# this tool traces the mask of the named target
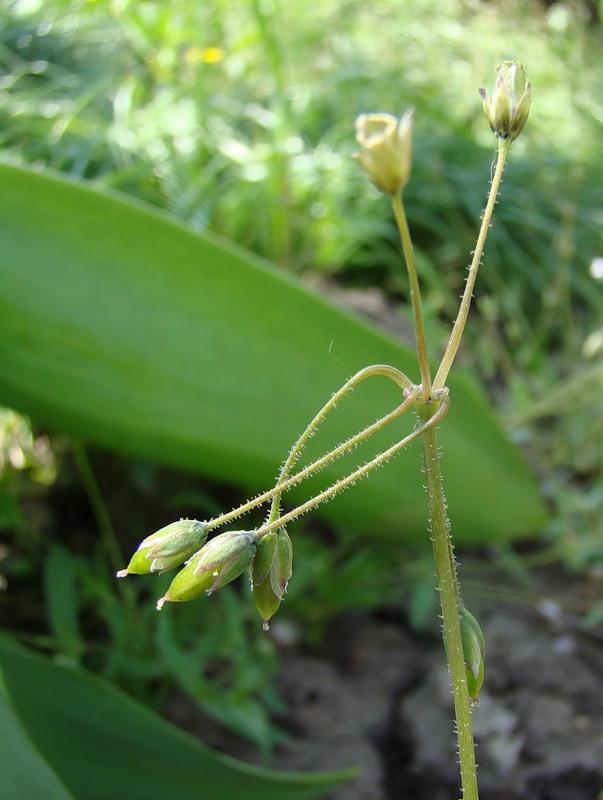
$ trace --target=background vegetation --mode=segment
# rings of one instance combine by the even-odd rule
[[[603,166],[600,156],[603,120],[602,30],[597,10],[581,3],[385,0],[368,5],[357,0],[325,0],[310,4],[252,0],[202,2],[23,0],[3,3],[0,13],[0,159],[10,164],[52,168],[147,201],[199,230],[220,234],[306,278],[322,275],[344,288],[379,287],[405,318],[405,292],[394,226],[384,206],[351,159],[353,118],[362,111],[416,109],[415,165],[406,203],[421,269],[435,349],[455,308],[485,195],[493,147],[476,88],[493,82],[495,65],[505,57],[525,60],[533,85],[533,112],[510,160],[463,357],[482,380],[514,440],[519,442],[541,480],[554,520],[535,536],[572,569],[598,574],[603,558],[603,416],[600,398],[603,385]],[[135,544],[129,531],[159,528],[168,517],[201,516],[238,502],[237,491],[85,448],[58,435],[31,429],[23,418],[6,409],[0,419],[0,525],[2,529],[3,621],[24,642],[97,670],[159,707],[177,684],[212,714],[268,751],[281,734],[269,719],[280,707],[267,682],[276,667],[276,652],[236,590],[223,592],[199,612],[193,603],[176,616],[157,619],[144,582],[115,588],[109,564],[116,553]],[[397,546],[384,552],[315,524],[313,538],[296,535],[296,570],[284,612],[307,637],[317,636],[325,621],[345,605],[377,606],[400,596],[397,574],[406,571],[414,621],[425,619],[432,595],[430,562]],[[603,608],[594,606],[588,618],[601,619]],[[515,558],[505,546],[500,557]]]

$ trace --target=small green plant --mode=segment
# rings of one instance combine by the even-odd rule
[[[419,281],[402,195],[412,169],[412,110],[398,119],[388,114],[362,114],[356,122],[356,136],[361,149],[356,156],[378,189],[389,196],[400,237],[409,282],[420,382],[415,383],[392,365],[371,365],[359,371],[338,390],[312,420],[288,454],[274,487],[227,513],[207,521],[181,519],[145,539],[119,575],[163,572],[185,563],[156,605],[159,610],[168,602],[182,602],[213,593],[246,572],[250,573],[252,594],[265,629],[282,602],[292,571],[292,544],[285,526],[365,477],[420,437],[422,441],[431,531],[443,623],[443,636],[452,680],[464,800],[478,800],[478,791],[470,706],[476,705],[484,676],[485,643],[477,619],[463,606],[446,508],[436,429],[451,408],[446,382],[461,341],[507,156],[529,117],[532,90],[522,63],[506,61],[497,68],[497,78],[492,97],[480,88],[486,118],[499,144],[487,202],[457,317],[436,375],[432,378],[426,344]],[[295,473],[294,469],[304,449],[329,414],[357,386],[375,378],[384,378],[399,387],[400,402],[393,410]],[[349,451],[399,417],[412,410],[418,422],[409,434],[302,504],[285,513],[282,507],[283,494]],[[206,541],[210,532],[269,502],[270,506],[265,522],[257,529],[228,531]]]

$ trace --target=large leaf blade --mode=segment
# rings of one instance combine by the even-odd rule
[[[174,221],[133,201],[106,195],[67,180],[0,165],[0,400],[41,422],[99,444],[245,486],[252,491],[268,487],[294,439],[326,400],[351,373],[371,363],[392,363],[415,377],[411,352],[378,331],[339,310],[256,258],[210,236],[198,235]],[[533,479],[515,450],[505,439],[471,381],[460,377],[450,383],[454,407],[442,430],[448,499],[453,523],[463,540],[504,537],[529,532],[542,523],[545,513]],[[345,524],[377,533],[424,535],[426,510],[418,457],[405,455],[324,508]],[[339,409],[318,441],[320,451],[350,435],[400,400],[381,378]]]
[[[0,688],[0,729],[3,733],[0,737],[0,772],[2,784],[2,796],[8,800],[38,800],[43,797],[47,800],[74,800],[74,798],[60,782],[55,774],[31,742],[7,698],[2,688]]]

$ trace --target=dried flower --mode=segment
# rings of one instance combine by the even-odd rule
[[[519,135],[528,119],[531,103],[531,84],[526,75],[524,65],[518,62],[506,61],[497,67],[498,75],[491,99],[485,89],[479,89],[483,104],[484,112],[493,133],[501,138],[515,140]]]

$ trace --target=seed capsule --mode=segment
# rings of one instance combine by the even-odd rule
[[[478,696],[482,686],[484,678],[485,652],[485,643],[481,627],[473,615],[462,606],[459,611],[459,620],[466,672],[466,676],[469,695],[472,699],[472,705],[479,706]]]
[[[212,539],[188,561],[186,565],[175,577],[163,598],[158,601],[157,608],[161,609],[165,602],[183,602],[194,599],[205,593],[210,595],[242,574],[251,565],[257,546],[257,535],[255,531],[232,531],[218,535]]]
[[[117,577],[124,577],[131,574],[163,573],[183,563],[196,551],[203,546],[208,534],[206,523],[195,520],[182,519],[166,526],[143,540],[132,557],[126,569],[118,571]]]
[[[278,609],[286,591],[287,585],[292,573],[292,542],[284,527],[267,534],[260,540],[251,571],[251,578],[253,598],[257,609],[264,622],[264,628],[268,629],[268,622]]]

